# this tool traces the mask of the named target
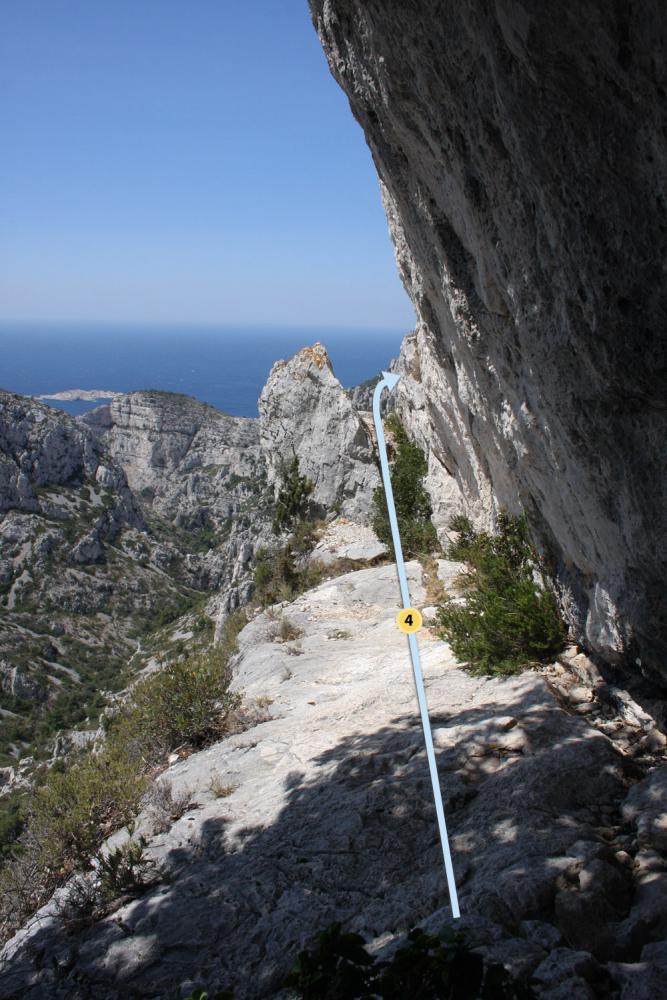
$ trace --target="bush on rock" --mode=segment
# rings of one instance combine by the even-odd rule
[[[539,561],[530,541],[525,518],[500,513],[498,520],[499,533],[495,536],[475,531],[467,518],[456,517],[449,526],[459,534],[458,540],[448,549],[448,558],[467,562],[469,569],[460,579],[465,605],[450,599],[439,609],[438,618],[441,634],[450,644],[455,655],[477,673],[504,674],[514,673],[533,663],[548,660],[562,649],[565,632],[554,595],[538,572]]]

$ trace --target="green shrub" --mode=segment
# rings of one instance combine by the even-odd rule
[[[304,950],[299,955],[285,983],[286,987],[293,989],[305,1000],[336,1000],[343,997],[368,997],[374,961],[365,948],[364,940],[360,935],[343,932],[340,924],[336,923],[319,933],[317,946],[311,951]]]
[[[502,514],[498,518],[499,533],[495,536],[474,530],[467,518],[455,517],[450,526],[459,533],[458,540],[448,549],[448,557],[469,563],[469,570],[461,576],[461,586],[466,598],[465,607],[449,599],[439,610],[438,617],[441,633],[449,642],[455,655],[475,673],[506,674],[516,672],[533,663],[549,659],[563,648],[565,633],[553,593],[544,586],[537,570],[538,560],[529,539],[525,518]]]
[[[0,799],[0,864],[10,855],[14,844],[22,832],[25,819],[26,797],[23,791],[13,791]]]
[[[485,962],[483,958],[469,950],[460,936],[447,927],[439,936],[427,934],[418,927],[409,932],[405,945],[399,948],[388,961],[379,961],[369,954],[360,935],[342,932],[340,924],[334,924],[318,935],[317,945],[310,951],[301,952],[285,984],[303,1000],[353,1000],[365,997],[377,997],[383,1000],[462,1000],[528,1000],[535,995],[530,989],[512,983],[508,974],[500,965]]]
[[[260,550],[256,553],[254,577],[255,595],[261,606],[274,603],[280,600],[289,599],[297,590],[297,583],[299,576],[289,540],[285,545],[276,551]]]
[[[108,723],[106,741],[101,753],[82,751],[77,757],[47,771],[43,784],[35,790],[22,832],[0,874],[0,938],[8,936],[77,869],[86,869],[103,841],[117,829],[132,823],[147,785],[147,772],[163,761],[169,751],[184,744],[197,748],[225,733],[230,715],[241,699],[229,691],[229,658],[245,620],[242,612],[230,616],[220,645],[176,662],[139,682],[132,690],[128,701]],[[124,853],[111,853],[101,867],[110,889],[124,881],[125,892],[134,878],[134,892],[138,887],[137,879],[150,876],[141,851],[129,846]]]
[[[145,617],[144,628],[151,631],[164,627],[171,624],[187,614],[200,602],[202,595],[192,593],[185,595],[179,593],[175,595],[171,594],[165,595],[169,602],[149,612]]]
[[[141,837],[137,840],[130,840],[106,853],[98,852],[96,865],[100,883],[100,888],[103,898],[111,900],[123,895],[138,895],[162,878],[163,874],[155,863],[145,855],[146,839]]]
[[[437,536],[431,520],[432,508],[423,481],[428,469],[427,462],[422,450],[409,439],[401,424],[395,416],[391,416],[385,423],[396,439],[396,453],[390,468],[391,482],[403,553],[408,556],[432,553],[438,546]],[[372,505],[372,526],[379,540],[390,546],[393,545],[384,487],[374,489]]]
[[[266,595],[272,586],[273,576],[273,570],[271,554],[267,549],[259,549],[255,555],[255,566],[253,580],[256,595],[261,599]]]
[[[305,519],[308,507],[308,499],[314,488],[314,483],[305,476],[299,475],[299,458],[295,455],[291,462],[282,469],[282,484],[277,497],[275,514],[273,524],[273,530],[277,534],[290,527],[296,522]]]
[[[289,619],[281,615],[278,623],[275,641],[286,643],[297,639],[304,635],[303,630]]]
[[[317,563],[308,561],[304,558],[313,546],[316,539],[315,526],[312,522],[300,522],[286,543],[276,551],[260,550],[256,553],[254,580],[256,601],[263,607],[282,601],[291,601],[299,594],[319,584],[323,577],[322,567]]]
[[[201,553],[205,553],[219,545],[219,537],[214,527],[210,523],[193,534],[193,538],[192,547],[194,552]]]
[[[165,668],[140,681],[133,689],[130,704],[111,721],[110,730],[118,742],[122,741],[134,758],[148,765],[157,763],[170,751],[184,744],[197,748],[219,737],[224,733],[226,720],[239,703],[239,696],[229,691],[230,675],[228,667],[228,650],[217,646],[209,650],[193,654],[187,658],[169,663]]]
[[[304,556],[311,552],[318,540],[320,530],[324,525],[324,521],[310,520],[299,520],[294,524],[289,542],[290,548],[293,553],[299,556]]]
[[[214,629],[214,623],[207,615],[201,614],[196,619],[193,624],[193,632],[197,635],[203,635],[212,633]]]
[[[0,939],[5,939],[24,923],[27,917],[48,900],[54,889],[78,869],[88,867],[91,857],[105,838],[115,830],[131,821],[137,810],[145,786],[144,779],[119,745],[108,745],[101,754],[85,752],[68,767],[54,767],[48,771],[42,785],[36,789],[26,813],[25,826],[0,872]]]
[[[100,843],[115,830],[130,822],[136,811],[145,788],[145,781],[119,741],[110,741],[101,753],[83,753],[77,761],[63,771],[50,769],[42,786],[36,790],[28,817],[28,828],[40,846],[40,864],[46,871],[58,876],[66,875],[76,868],[87,865]]]
[[[244,608],[238,608],[229,614],[224,623],[219,641],[216,647],[223,656],[229,658],[238,650],[238,635],[248,622],[248,614]]]

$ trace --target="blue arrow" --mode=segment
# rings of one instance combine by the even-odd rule
[[[432,785],[453,918],[460,918],[460,912],[438,774],[416,635],[410,632],[407,636],[409,646]],[[392,391],[401,376],[388,372],[382,372],[383,379],[376,385],[373,397],[373,415],[377,437],[383,483],[385,492],[403,607],[411,607],[411,602],[396,513],[387,455],[386,444],[380,411],[380,398],[385,387]]]

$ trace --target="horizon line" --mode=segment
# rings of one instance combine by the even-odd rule
[[[401,333],[405,335],[413,330],[416,323],[411,326],[401,324],[394,327],[383,325],[371,326],[363,324],[359,325],[318,325],[305,323],[293,324],[283,322],[272,325],[265,323],[195,320],[139,320],[125,319],[119,320],[97,319],[50,319],[8,318],[0,317],[0,326],[85,327],[90,326],[105,327],[141,327],[165,329],[189,327],[214,330],[251,330],[301,333],[309,331],[313,333],[321,332],[334,333],[354,332]]]

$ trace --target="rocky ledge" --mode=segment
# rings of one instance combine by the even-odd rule
[[[173,764],[162,778],[184,804],[180,818],[156,829],[150,810],[141,815],[137,829],[148,837],[150,855],[165,868],[166,880],[135,901],[119,900],[116,910],[88,929],[63,919],[63,892],[4,948],[0,997],[30,1000],[110,1000],[130,989],[143,996],[186,996],[195,987],[233,988],[238,1000],[278,997],[282,980],[300,947],[334,919],[363,934],[384,954],[415,923],[437,930],[451,919],[406,642],[393,625],[398,602],[395,567],[388,565],[345,574],[255,618],[240,634],[234,681],[249,700],[266,707],[266,722]],[[509,679],[473,677],[461,670],[448,649],[427,627],[419,636],[462,913],[460,928],[473,948],[507,966],[517,980],[532,980],[539,997],[622,997],[628,1000],[658,996],[667,971],[667,872],[663,861],[667,770],[657,755],[643,762],[627,752],[621,715],[615,718],[618,741],[578,708],[583,696],[556,692],[551,675],[531,672]],[[429,600],[420,565],[408,564],[413,600],[422,607]],[[440,580],[448,587],[461,567],[440,561]],[[281,619],[288,619],[294,639],[281,643]]]

